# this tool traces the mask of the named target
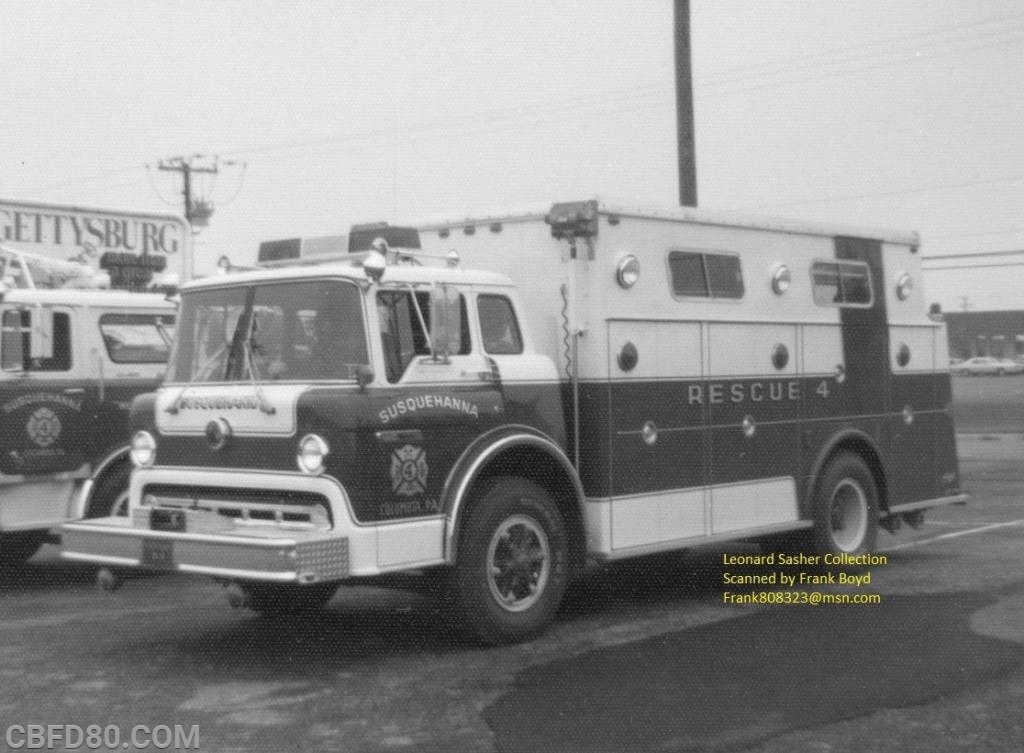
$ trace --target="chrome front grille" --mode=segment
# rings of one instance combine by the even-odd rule
[[[266,530],[303,530],[322,531],[331,530],[332,524],[328,500],[321,495],[304,492],[279,491],[262,489],[229,489],[214,487],[176,487],[163,484],[147,485],[142,491],[141,506],[133,510],[133,523],[135,527],[163,530],[214,533],[243,529],[247,531]]]

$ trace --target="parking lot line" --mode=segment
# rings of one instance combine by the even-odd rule
[[[893,551],[927,544],[954,538],[981,533],[1002,528],[1024,525],[1024,519],[991,524],[974,528],[951,532],[928,538],[911,541],[882,549],[878,552]]]

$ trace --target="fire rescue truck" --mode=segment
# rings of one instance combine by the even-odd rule
[[[83,517],[105,517],[127,509],[129,404],[138,393],[153,390],[166,367],[176,308],[162,293],[128,292],[154,285],[165,285],[188,264],[191,233],[186,222],[178,216],[0,199],[0,521],[0,563],[7,565],[28,559],[46,540],[55,540],[49,529]]]
[[[65,525],[65,557],[103,565],[106,585],[116,587],[122,568],[156,568],[213,576],[228,585],[231,602],[264,614],[323,606],[340,583],[405,571],[444,574],[452,609],[484,642],[499,643],[534,637],[553,619],[570,578],[585,564],[734,540],[768,541],[853,564],[874,548],[878,526],[893,531],[935,505],[962,501],[952,421],[945,327],[925,312],[917,235],[728,217],[697,210],[643,211],[587,200],[528,212],[397,226],[355,226],[346,237],[272,242],[260,250],[265,268],[196,281],[183,288],[176,343],[165,384],[134,404],[130,516]]]

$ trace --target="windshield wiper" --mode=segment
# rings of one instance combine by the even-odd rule
[[[198,367],[193,375],[189,380],[182,388],[172,403],[165,409],[167,413],[176,414],[180,411],[180,403],[186,392],[190,388],[198,381],[205,378],[212,371],[211,366],[221,358],[228,348],[229,344],[226,341],[219,349],[212,354]]]
[[[256,318],[254,313],[251,322],[248,335],[242,345],[250,377],[250,382],[252,385],[258,401],[260,410],[268,415],[275,415],[276,409],[269,401],[262,390],[262,386],[257,377],[253,354],[252,335],[256,327]]]
[[[165,346],[170,350],[173,344],[173,337],[164,323],[162,317],[157,317],[155,321],[155,326],[159,335],[164,342]]]

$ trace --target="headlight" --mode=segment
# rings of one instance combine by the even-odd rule
[[[324,469],[324,459],[330,452],[327,442],[319,436],[314,434],[308,434],[301,439],[298,446],[297,461],[300,470],[309,474],[320,474]]]
[[[156,442],[152,435],[146,431],[138,431],[133,437],[131,443],[130,457],[132,462],[136,467],[141,468],[152,466],[155,461],[156,447]]]

